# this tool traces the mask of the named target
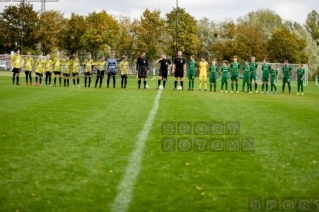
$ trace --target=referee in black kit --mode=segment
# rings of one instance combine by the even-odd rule
[[[176,90],[178,79],[179,77],[180,79],[180,85],[182,88],[183,91],[183,82],[184,74],[186,71],[186,61],[182,56],[182,51],[178,51],[178,55],[177,58],[174,59],[173,66],[173,71],[175,78],[174,86],[174,90]]]
[[[161,59],[157,60],[156,63],[156,64],[160,63],[159,76],[158,81],[158,85],[157,89],[159,89],[160,84],[161,86],[161,81],[163,81],[163,88],[165,89],[166,82],[168,73],[169,68],[170,70],[171,64],[170,60],[166,58],[166,54],[162,54],[162,55]]]
[[[148,64],[148,63],[145,52],[143,52],[139,58],[137,60],[136,65],[136,69],[138,72],[138,89],[140,89],[141,82],[141,78],[145,79],[144,80],[144,90],[146,87],[147,75],[149,71]]]

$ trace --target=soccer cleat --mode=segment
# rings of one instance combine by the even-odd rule
[[[244,91],[243,91],[240,93],[244,93]]]
[[[266,94],[269,94],[267,90]]]
[[[73,85],[74,88],[77,86]]]
[[[39,86],[42,86],[42,84],[39,84]]]
[[[28,83],[26,83],[26,86],[28,86]]]
[[[239,91],[236,91],[236,93],[239,93]]]
[[[204,91],[206,92],[206,88]]]
[[[51,84],[49,84],[49,87],[51,87]],[[60,86],[61,88],[61,85]]]
[[[78,83],[77,87],[80,88],[80,85]]]
[[[289,96],[290,95],[293,93],[289,92]]]
[[[233,91],[230,92],[233,93]],[[226,92],[227,92],[227,91],[226,90]]]
[[[225,92],[228,93],[227,89]]]
[[[261,94],[265,93],[263,92],[262,90]]]
[[[198,90],[201,91],[201,89]]]
[[[176,90],[176,88],[175,88],[172,90]]]
[[[222,90],[219,92],[223,93],[225,91]]]
[[[297,95],[301,94],[299,93],[298,91]]]
[[[301,95],[304,95],[304,93],[301,93]]]
[[[278,92],[278,90],[276,90],[275,94],[279,93]]]
[[[257,89],[256,92],[257,93],[258,93]]]
[[[252,91],[248,92],[251,94],[252,94]]]
[[[273,92],[270,92],[270,94],[273,94]]]
[[[284,92],[281,93],[284,94]]]
[[[52,85],[55,87],[56,85],[57,84]]]

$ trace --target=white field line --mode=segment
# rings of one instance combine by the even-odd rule
[[[159,105],[159,101],[161,94],[161,90],[159,90],[154,101],[153,107],[145,123],[143,128],[138,137],[138,139],[135,144],[135,147],[130,157],[129,156],[128,164],[125,171],[124,175],[117,189],[117,195],[111,207],[111,211],[116,212],[124,212],[128,211],[130,203],[133,197],[134,186],[139,174],[141,168],[143,153],[146,141],[150,130],[153,123],[153,120],[157,112]]]

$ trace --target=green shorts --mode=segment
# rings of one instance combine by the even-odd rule
[[[276,79],[271,79],[270,81],[271,85],[275,85],[276,83]]]
[[[283,79],[283,83],[290,83],[290,77],[285,77],[284,75]]]
[[[232,75],[231,77],[231,81],[238,81],[238,75]]]
[[[217,78],[215,77],[210,77],[209,80],[210,83],[217,83]]]
[[[221,81],[221,83],[228,83],[228,77],[224,76],[222,76]]]
[[[249,76],[244,76],[243,79],[243,83],[250,83],[250,76],[248,75]]]
[[[188,80],[194,80],[195,78],[195,74],[194,73],[190,73],[189,75],[188,73]]]
[[[250,75],[250,81],[257,81],[257,76],[255,75]]]
[[[299,79],[297,79],[297,85],[303,85],[303,80]]]
[[[262,82],[269,82],[269,77],[267,76],[263,76],[262,78]]]

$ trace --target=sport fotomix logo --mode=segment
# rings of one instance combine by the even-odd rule
[[[236,151],[249,152],[255,152],[255,137],[240,137],[240,122],[236,121],[229,121],[225,122],[221,121],[216,121],[212,122],[206,121],[197,121],[193,122],[189,121],[181,121],[177,122],[173,121],[166,121],[161,123],[161,134],[165,137],[162,137],[161,142],[161,148],[163,152],[188,152],[192,151],[199,152],[232,152]]]

